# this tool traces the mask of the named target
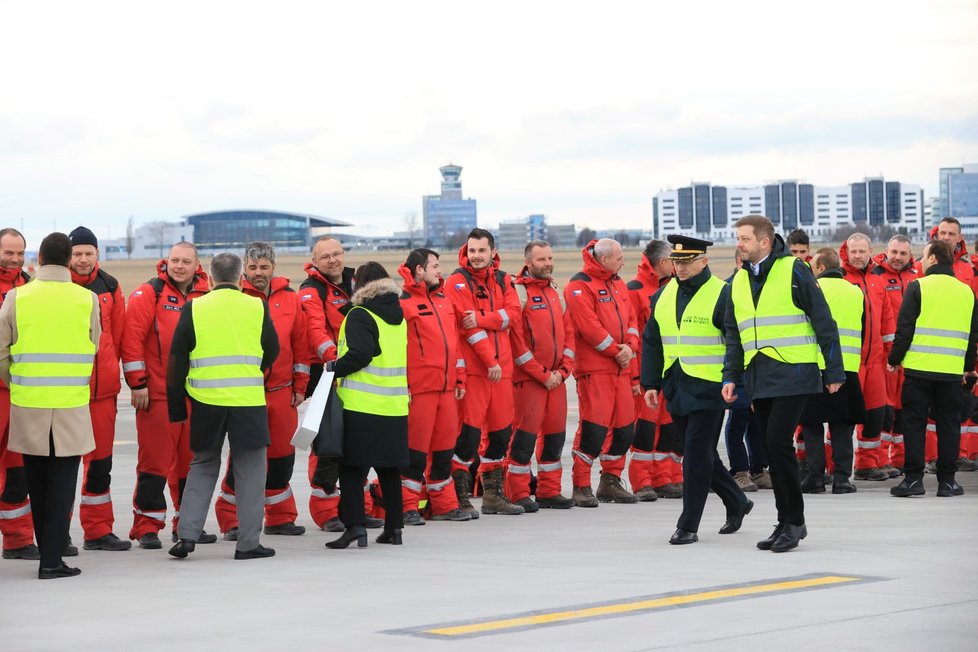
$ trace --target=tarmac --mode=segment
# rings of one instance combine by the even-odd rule
[[[52,650],[196,650],[230,648],[240,651],[277,649],[464,650],[714,650],[718,649],[871,650],[924,648],[948,651],[978,649],[974,617],[978,610],[978,567],[975,544],[978,527],[978,473],[958,473],[965,496],[938,499],[934,476],[925,477],[926,496],[908,499],[891,498],[888,489],[899,481],[857,482],[857,494],[805,496],[809,535],[796,551],[780,554],[756,550],[755,542],[768,536],[776,521],[772,491],[748,494],[756,505],[738,534],[718,535],[725,514],[718,498],[710,496],[696,545],[672,546],[667,543],[681,509],[681,500],[554,510],[519,516],[488,516],[466,523],[438,522],[405,529],[403,546],[378,545],[371,538],[367,549],[327,550],[322,544],[338,535],[316,530],[306,508],[309,494],[304,451],[299,451],[292,485],[307,534],[297,537],[262,536],[278,553],[272,559],[235,561],[233,542],[202,545],[185,561],[169,557],[169,525],[163,532],[164,550],[84,551],[67,562],[84,570],[80,577],[38,582],[36,562],[0,560],[0,651],[9,652]],[[112,481],[117,534],[124,537],[130,526],[136,450],[133,412],[121,395]],[[570,441],[577,420],[574,391],[565,452],[565,494],[569,495]],[[71,534],[80,549],[83,536],[76,515]],[[212,511],[206,530],[218,531]]]

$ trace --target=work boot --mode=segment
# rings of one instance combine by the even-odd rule
[[[62,554],[63,557],[69,557],[78,556],[79,552],[77,547],[73,543],[72,539],[69,537]]]
[[[956,463],[956,471],[961,472],[972,472],[978,470],[978,463],[966,457],[960,457]]]
[[[891,479],[903,475],[901,470],[896,468],[891,464],[887,464],[881,467],[880,467],[882,471],[886,472]]]
[[[655,491],[660,498],[669,499],[679,499],[683,497],[683,492],[676,484],[668,483],[655,488]]]
[[[905,477],[903,481],[898,485],[890,489],[891,495],[897,497],[908,497],[921,495],[925,495],[926,492],[921,479],[913,479]]]
[[[538,503],[528,496],[519,500],[515,504],[523,508],[525,513],[535,513],[539,511],[540,507]]]
[[[598,507],[599,502],[594,495],[590,486],[573,487],[573,498],[574,504],[578,507],[585,507],[587,508]]]
[[[503,492],[502,468],[497,468],[490,471],[482,472],[481,477],[483,488],[483,494],[481,511],[485,514],[516,515],[523,514],[525,510],[522,506],[514,504],[507,499]]]
[[[113,533],[109,533],[101,537],[89,540],[84,540],[83,546],[85,550],[125,551],[131,549],[132,545],[131,541],[127,540],[123,541]]]
[[[274,535],[297,536],[305,533],[305,526],[299,526],[291,522],[287,522],[282,524],[271,526],[265,526],[263,530],[264,534],[269,535]]]
[[[8,549],[4,549],[2,552],[2,558],[10,560],[21,560],[36,561],[40,560],[40,555],[39,548],[33,544],[28,544],[28,545],[16,548]]]
[[[940,497],[946,497],[959,496],[964,494],[963,488],[954,480],[947,481],[939,481],[938,485],[937,496]]]
[[[228,531],[224,533],[224,541],[237,541],[239,532],[239,527],[231,527]]]
[[[162,549],[162,543],[157,533],[152,532],[143,535],[139,538],[138,543],[139,547],[143,549]]]
[[[367,529],[379,529],[383,527],[385,522],[384,519],[378,518],[368,515],[366,515],[364,519],[364,527]]]
[[[194,543],[197,544],[211,544],[217,542],[217,535],[208,533],[202,530],[198,538]],[[176,543],[180,541],[176,529],[173,529],[171,538],[173,542]]]
[[[773,490],[773,484],[769,472],[765,469],[757,473],[751,474],[751,480],[757,485],[758,489],[765,490]],[[807,464],[805,466],[807,469]]]
[[[857,492],[856,486],[849,481],[848,478],[836,478],[832,486],[832,494],[844,494]]]
[[[867,481],[881,481],[890,479],[888,473],[879,468],[872,468],[870,469],[858,469],[854,471],[853,479]]]
[[[623,504],[637,503],[638,499],[636,495],[629,492],[624,488],[620,477],[610,473],[601,473],[599,484],[596,494],[597,499],[601,502],[611,502]]]
[[[425,525],[425,520],[421,515],[418,510],[409,510],[403,513],[403,521],[405,526],[421,526]]]
[[[801,483],[800,486],[802,493],[813,494],[821,494],[826,492],[824,481],[824,479],[821,474],[814,474],[810,473]]]
[[[474,507],[470,501],[471,495],[471,476],[469,472],[463,469],[459,469],[452,472],[452,476],[457,498],[459,505],[459,509],[470,514],[473,520],[478,519],[480,513]]]
[[[650,484],[638,489],[635,494],[640,502],[652,502],[658,500],[658,495]]]
[[[536,501],[540,509],[546,508],[555,509],[569,509],[575,505],[575,499],[564,497],[561,493],[554,496],[546,498],[537,497]]]
[[[460,522],[472,520],[472,513],[457,508],[450,511],[439,514],[433,514],[429,520],[434,521],[449,521]]]
[[[740,489],[744,492],[756,492],[760,488],[752,480],[748,471],[741,471],[734,474],[733,478]]]
[[[932,474],[937,474],[937,469],[936,460],[934,460],[925,464],[925,473]]]
[[[337,533],[345,531],[345,527],[341,520],[337,517],[334,517],[326,521],[322,528],[324,531]]]

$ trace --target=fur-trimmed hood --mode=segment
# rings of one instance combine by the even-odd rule
[[[399,300],[400,288],[394,280],[387,278],[370,282],[355,291],[350,302],[355,306],[361,306],[369,310],[389,324],[395,325],[403,322],[403,312]]]

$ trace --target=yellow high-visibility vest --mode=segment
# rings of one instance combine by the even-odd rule
[[[817,281],[822,290],[831,313],[838,327],[844,371],[858,373],[861,365],[862,333],[862,321],[864,309],[864,295],[858,287],[842,278],[821,278]],[[819,351],[818,361],[820,369],[825,369],[824,359]]]
[[[749,274],[745,268],[738,271],[732,283],[731,298],[744,352],[744,364],[745,370],[758,352],[778,361],[790,364],[817,363],[819,350],[814,330],[806,314],[792,302],[792,280],[794,256],[776,258],[768,274],[755,307],[751,290]]]
[[[13,405],[34,408],[73,408],[88,405],[90,396],[90,385],[96,346],[91,340],[91,316],[94,308],[93,295],[90,290],[69,282],[35,280],[15,289],[15,317],[18,340],[11,345],[10,386],[10,400]]]
[[[198,402],[215,406],[244,407],[265,405],[264,378],[260,367],[263,355],[261,340],[264,311],[262,300],[234,290],[218,290],[194,299],[192,313],[196,343],[190,354],[190,368],[186,383],[187,393]]]
[[[713,314],[721,292],[726,284],[713,275],[696,292],[683,312],[681,323],[677,325],[677,311],[678,281],[667,284],[656,304],[654,316],[659,328],[664,354],[663,375],[678,360],[682,369],[687,375],[712,382],[721,382],[725,348],[724,334],[713,325]]]
[[[406,416],[408,412],[407,357],[407,330],[405,320],[397,325],[391,325],[363,306],[355,306],[345,317],[339,331],[338,360],[349,350],[346,340],[346,329],[350,314],[357,309],[365,310],[375,322],[379,335],[380,355],[374,357],[366,367],[338,380],[336,394],[342,399],[345,410],[385,416]]]
[[[958,375],[964,373],[964,359],[968,344],[974,303],[974,295],[969,287],[954,277],[943,274],[934,274],[916,279],[920,288],[921,304],[910,346],[902,362],[905,369]]]

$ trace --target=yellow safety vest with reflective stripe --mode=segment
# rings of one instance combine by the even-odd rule
[[[687,375],[716,383],[721,383],[725,348],[723,333],[713,325],[713,314],[722,289],[726,284],[714,275],[696,291],[683,312],[681,322],[677,327],[677,309],[678,281],[667,284],[656,304],[654,316],[659,328],[664,353],[663,376],[678,358],[681,367]]]
[[[193,300],[192,314],[196,344],[190,355],[190,368],[186,383],[187,393],[198,402],[210,405],[233,407],[265,406],[264,378],[260,367],[263,355],[261,340],[264,312],[262,299],[229,289],[214,291]]]
[[[862,333],[862,322],[864,307],[864,296],[857,286],[841,278],[821,278],[817,281],[822,290],[833,318],[837,323],[844,369],[848,372],[858,373],[861,365]],[[819,351],[818,359],[820,370],[825,368],[824,357]]]
[[[13,405],[34,408],[73,408],[89,405],[90,385],[96,346],[91,340],[91,317],[94,305],[92,292],[73,283],[35,280],[16,289],[15,296],[15,313],[17,340],[10,346],[11,366],[10,400]]]
[[[354,310],[361,309],[367,312],[374,321],[378,329],[380,354],[374,357],[367,366],[339,380],[337,386],[337,395],[342,399],[344,409],[364,413],[387,416],[406,416],[408,412],[407,361],[407,330],[405,321],[392,326],[363,306],[355,306],[342,322],[339,333],[338,360],[349,350],[346,340],[346,329],[350,315]]]
[[[964,359],[969,339],[972,313],[974,306],[974,295],[969,287],[951,275],[934,274],[917,279],[920,290],[921,304],[910,346],[902,362],[905,369],[958,375],[964,373]]]
[[[788,255],[775,260],[762,287],[757,305],[754,304],[748,271],[744,268],[737,272],[732,283],[731,298],[744,352],[744,369],[748,366],[758,352],[780,362],[791,364],[817,363],[819,351],[815,334],[807,315],[792,302],[792,277],[795,258]]]

